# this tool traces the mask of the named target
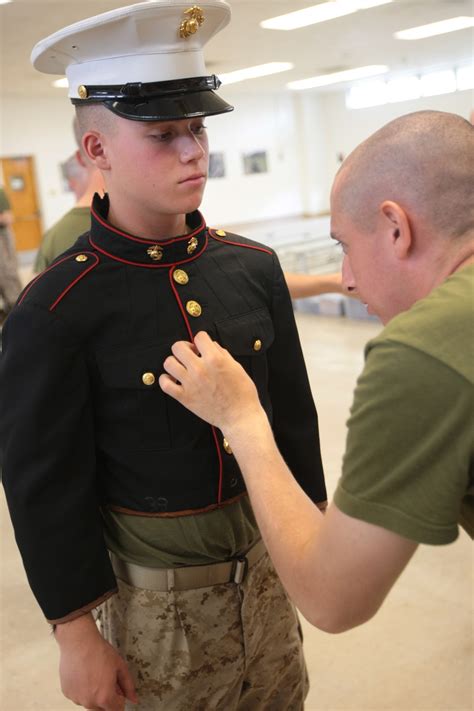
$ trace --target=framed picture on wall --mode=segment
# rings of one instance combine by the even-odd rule
[[[221,178],[226,176],[224,153],[220,152],[214,152],[209,154],[209,172],[208,174],[209,178]]]
[[[243,154],[243,162],[244,174],[248,175],[251,174],[264,173],[268,172],[267,151],[258,151],[247,154]]]

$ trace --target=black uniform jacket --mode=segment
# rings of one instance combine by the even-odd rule
[[[255,381],[262,402],[272,423],[278,446],[299,483],[315,503],[327,499],[319,447],[317,420],[286,283],[275,252],[245,238],[207,228],[199,211],[188,215],[189,234],[158,243],[121,232],[107,222],[108,198],[93,202],[91,230],[25,289],[4,328],[0,376],[0,429],[4,460],[3,480],[18,543],[33,592],[49,621],[59,621],[97,605],[117,588],[103,539],[100,507],[146,516],[173,516],[200,513],[234,501],[245,494],[245,485],[235,460],[221,433],[202,421],[162,392],[157,381],[174,341],[191,340],[196,331],[205,330],[237,359]]]

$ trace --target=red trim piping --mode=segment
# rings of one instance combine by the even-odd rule
[[[60,264],[69,259],[80,254],[88,254],[94,256],[95,259],[97,259],[97,262],[94,266],[100,261],[97,256],[90,252],[78,252],[62,258],[50,266],[34,278],[25,289],[18,303],[20,306],[33,286],[48,272],[53,269]]]
[[[119,257],[113,254],[108,252],[94,243],[91,236],[89,236],[89,242],[93,248],[110,258],[116,261],[133,266],[156,269],[154,268],[170,268],[170,263],[156,264],[143,264],[139,262],[134,262]],[[202,249],[198,252],[192,255],[190,258],[173,263],[173,267],[179,264],[185,264],[192,261],[201,255],[207,247],[208,243],[208,236],[207,233]]]
[[[175,266],[173,265],[170,269],[169,274],[169,278],[171,287],[183,317],[188,333],[191,342],[194,343],[194,339],[190,324],[185,311],[182,303],[180,299],[176,288],[173,282],[173,273]]]
[[[273,256],[273,252],[265,248],[261,247],[234,242],[224,238],[217,237],[213,234],[211,230],[208,230],[208,232],[213,239],[220,242],[254,250],[263,252]]]
[[[194,343],[194,338],[190,324],[184,308],[173,280],[173,272],[176,265],[173,265],[169,271],[169,278],[171,287],[183,317],[191,342]],[[215,427],[211,426],[213,436],[217,452],[219,464],[218,493],[217,503],[220,504],[222,499],[223,475],[223,464],[221,451]]]
[[[75,285],[90,271],[97,266],[100,261],[96,254],[91,255],[96,259],[95,263],[91,265],[83,272],[74,279],[63,291],[58,297],[54,303],[50,306],[49,311],[53,311],[60,302],[64,297],[73,287]]]
[[[183,236],[172,238],[166,241],[154,240],[135,237],[116,228],[107,222],[91,207],[91,211],[96,220],[109,231],[111,231],[121,236],[133,241],[146,244],[153,244],[168,245],[178,241],[183,241],[188,240],[193,236],[204,229],[206,225],[200,212],[201,224],[191,232]]]

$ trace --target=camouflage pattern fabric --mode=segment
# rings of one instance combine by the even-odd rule
[[[266,553],[250,570],[242,585],[227,584],[185,591],[156,592],[133,587],[119,580],[119,593],[106,601],[99,609],[99,621],[103,636],[118,650],[126,661],[135,680],[139,701],[138,706],[126,705],[127,710],[154,711],[302,711],[308,690],[308,680],[302,649],[301,631],[294,607],[287,596]]]

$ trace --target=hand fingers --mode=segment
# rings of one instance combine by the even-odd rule
[[[173,356],[168,356],[163,364],[164,370],[170,375],[174,377],[177,381],[182,382],[183,378],[186,373],[186,368],[181,364],[177,358]]]
[[[117,681],[121,691],[125,697],[135,704],[138,703],[138,700],[133,679],[128,668],[125,665],[124,668],[119,669],[117,675]]]
[[[206,356],[216,352],[217,351],[225,351],[217,342],[212,340],[208,334],[204,331],[200,331],[196,335],[194,339],[194,344],[198,351],[201,355]]]
[[[172,345],[171,350],[174,356],[182,363],[187,366],[198,356],[197,351],[194,344],[184,341],[177,341]]]
[[[168,395],[181,402],[183,390],[182,386],[175,382],[175,380],[170,376],[166,374],[161,374],[159,378],[159,384],[163,392]]]

